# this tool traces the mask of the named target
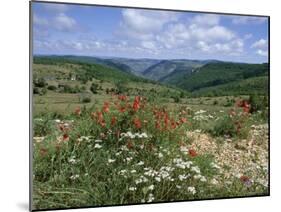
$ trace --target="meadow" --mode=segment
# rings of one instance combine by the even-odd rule
[[[33,101],[33,209],[61,208],[114,205],[161,202],[217,198],[251,196],[263,196],[269,194],[268,179],[268,105],[267,95],[235,95],[213,96],[195,95],[179,88],[135,77],[98,64],[72,63],[65,61],[58,63],[42,60],[34,64],[33,71],[34,90]]]

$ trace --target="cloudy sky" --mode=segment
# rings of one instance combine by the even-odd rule
[[[159,11],[155,10],[132,9],[76,5],[41,3],[33,3],[33,37],[34,54],[79,55],[124,57],[133,58],[147,58],[170,59],[174,58],[197,59],[213,59],[254,63],[268,62],[268,22],[267,18],[259,17],[224,15],[184,12]]]

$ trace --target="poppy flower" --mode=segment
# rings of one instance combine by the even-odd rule
[[[106,113],[110,112],[109,111],[109,103],[108,102],[104,102],[103,108],[103,112]]]
[[[171,128],[174,129],[177,127],[177,123],[175,121],[171,121]]]
[[[133,120],[133,122],[134,124],[137,129],[140,129],[142,125],[141,126],[141,122],[140,119],[136,118]]]
[[[106,125],[106,123],[104,119],[100,121],[99,120],[99,124],[103,127],[107,126]]]
[[[127,97],[124,95],[120,95],[119,94],[118,99],[122,101],[126,101]]]
[[[119,112],[124,113],[126,111],[126,107],[122,107],[122,106],[119,108]]]
[[[63,141],[68,141],[69,139],[69,135],[65,133],[64,135],[63,133]]]
[[[158,121],[155,122],[155,127],[158,129],[160,129],[161,125],[160,127],[160,122]]]
[[[247,176],[243,175],[240,177],[240,180],[243,182],[245,182],[251,179]]]
[[[117,120],[115,116],[114,115],[111,119],[111,126],[114,126],[115,125]]]
[[[133,145],[131,141],[129,140],[127,143],[127,147],[128,149],[132,149],[133,147]]]
[[[193,149],[189,149],[188,152],[191,157],[196,157],[197,156],[197,152]]]
[[[140,108],[140,100],[141,100],[140,96],[136,96],[134,100],[133,107],[134,111],[138,111]]]
[[[186,123],[187,122],[187,118],[182,117],[181,120],[180,118],[181,123]]]
[[[246,185],[247,186],[251,186],[252,183],[249,177],[244,175],[243,174],[240,178],[240,181]]]

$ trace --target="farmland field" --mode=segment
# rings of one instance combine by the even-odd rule
[[[40,62],[35,61],[33,68],[34,80],[33,111],[33,127],[34,131],[33,144],[33,207],[37,209],[111,205],[182,200],[204,199],[226,197],[257,196],[268,194],[268,120],[266,95],[250,95],[202,96],[171,86],[120,73],[113,77],[105,71],[115,71],[109,67],[81,64],[57,60],[52,62],[42,57]],[[91,67],[94,74],[96,69],[102,69],[107,73],[100,76],[90,75]],[[257,105],[257,110],[251,112],[251,103]]]

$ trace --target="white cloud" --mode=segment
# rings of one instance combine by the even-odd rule
[[[256,55],[257,54],[261,56],[268,56],[268,52],[265,50],[259,49],[256,51]]]
[[[54,28],[58,29],[56,30],[65,31],[70,31],[76,28],[76,21],[72,18],[68,16],[63,13],[61,13],[57,15],[54,19],[53,24]]]
[[[158,31],[162,29],[163,25],[169,22],[177,20],[178,16],[177,14],[173,12],[157,11],[148,11],[142,10],[128,9],[124,9],[123,11],[122,9],[123,23],[122,21],[123,26],[125,26],[130,30],[141,33],[148,33]]]
[[[211,26],[218,25],[220,20],[220,17],[218,15],[210,14],[205,14],[203,15],[198,15],[193,18],[191,22],[194,24],[201,25],[207,25]]]
[[[47,19],[40,17],[38,15],[34,13],[33,18],[33,23],[36,25],[43,26],[47,26],[49,23]]]
[[[230,40],[235,37],[234,33],[228,29],[222,26],[216,25],[217,26],[207,27],[199,27],[196,25],[191,25],[189,28],[190,33],[196,38],[203,40],[201,39],[203,39],[207,41],[222,40]]]
[[[255,42],[251,45],[251,48],[259,48],[264,49],[268,48],[268,41],[265,39],[261,39]]]
[[[239,16],[232,18],[232,23],[235,24],[261,24],[265,22],[266,22],[267,18],[265,17],[258,17],[244,16],[240,16],[238,17]]]

